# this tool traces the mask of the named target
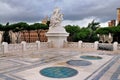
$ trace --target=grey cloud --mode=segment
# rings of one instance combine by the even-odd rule
[[[68,15],[64,17],[67,19],[68,18],[74,19],[72,20],[76,19],[80,19],[88,17],[93,16],[97,17],[101,19],[101,21],[105,21],[107,18],[107,20],[110,19],[115,19],[116,17],[116,8],[119,7],[120,7],[119,1],[117,0],[116,1],[110,0],[106,1],[100,0],[101,1],[96,0],[92,1],[94,0],[90,1],[88,1],[86,5],[85,3],[83,4],[82,2],[82,6],[79,2],[79,5],[75,5],[78,7],[73,8],[69,9],[71,8],[65,9],[68,10],[64,12]],[[73,14],[72,16],[70,15]],[[67,13],[68,12],[70,13]]]
[[[100,19],[102,23],[112,19],[116,19],[116,8],[120,7],[119,0],[87,0],[55,0],[27,0],[21,1],[23,0],[1,0],[0,3],[0,23],[5,23],[9,21],[12,22],[23,21],[30,22],[34,22],[42,20],[42,18],[43,18],[48,15],[49,16],[51,15],[54,8],[56,7],[60,7],[64,16],[64,20],[79,20],[93,16]]]

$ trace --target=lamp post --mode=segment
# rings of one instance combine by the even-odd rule
[[[105,35],[103,35],[103,42],[105,42]]]
[[[97,38],[98,37],[101,35],[97,34]]]
[[[112,37],[110,32],[109,35],[109,39]]]
[[[100,38],[100,36],[98,33],[97,36],[99,38],[99,42],[100,40],[99,36]]]
[[[112,41],[112,37],[110,32],[108,38],[109,38],[108,41],[110,44]]]

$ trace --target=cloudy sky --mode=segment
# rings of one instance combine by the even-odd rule
[[[107,22],[113,19],[116,19],[116,8],[119,8],[120,6],[120,1],[118,0],[0,0],[0,24],[4,24],[8,22],[12,23],[24,21],[24,22],[31,23],[39,22],[46,16],[50,16],[52,13],[54,8],[56,7],[60,7],[61,9],[61,11],[64,15],[64,20],[62,24],[63,25],[67,25],[69,24],[74,25],[78,25],[82,27],[85,26],[94,19],[97,21],[99,21],[101,24],[101,26],[107,26]]]

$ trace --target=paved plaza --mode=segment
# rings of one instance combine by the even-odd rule
[[[120,57],[119,52],[98,51],[90,50],[81,50],[69,48],[63,49],[56,49],[52,48],[50,49],[43,49],[39,51],[30,52],[18,53],[10,53],[5,55],[5,54],[0,57],[0,80],[120,80]],[[45,76],[40,73],[40,71],[49,67],[66,67],[74,69],[78,72],[77,74],[71,77],[63,78],[53,78]],[[102,59],[97,60],[80,58],[82,57],[81,56],[98,56],[102,58]],[[83,61],[82,63],[82,64],[77,63],[73,63],[73,65],[68,64],[67,62],[71,60],[73,61],[75,60],[79,61]],[[87,62],[91,63],[90,64],[84,63],[84,61]],[[55,74],[59,75],[58,73]]]

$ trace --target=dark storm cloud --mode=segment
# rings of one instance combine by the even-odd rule
[[[13,22],[22,21],[31,22],[35,22],[43,20],[41,19],[48,15],[49,16],[51,15],[54,8],[56,7],[60,7],[62,11],[63,14],[64,12],[64,20],[79,20],[93,16],[91,17],[95,17],[98,18],[102,21],[100,22],[104,22],[112,19],[116,19],[116,8],[120,7],[119,0],[23,0],[0,0],[0,23]]]
[[[50,1],[46,1],[46,2],[43,0],[27,0],[23,1],[17,0],[3,0],[1,1],[0,2],[0,22],[6,22],[10,21],[8,22],[23,21],[32,22],[39,21],[44,17],[47,15],[50,15],[50,11],[53,11],[52,10],[52,9],[50,10],[51,7],[50,8],[51,4],[50,4],[51,2]]]

